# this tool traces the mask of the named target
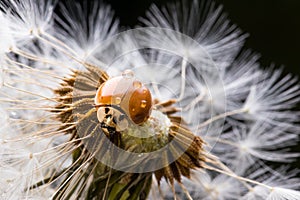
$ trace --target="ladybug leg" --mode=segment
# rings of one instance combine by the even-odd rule
[[[108,127],[109,134],[108,136],[111,142],[117,146],[118,146],[119,148],[121,139],[120,136],[121,136],[119,132],[115,130],[117,129],[114,127]]]
[[[110,134],[109,129],[109,127],[106,123],[102,122],[101,122],[100,126],[102,130],[105,134],[107,136],[111,135]]]
[[[110,141],[117,145],[117,140],[119,133],[120,132],[117,132],[115,127],[110,126],[103,122],[102,122],[100,126],[105,135],[109,138]]]

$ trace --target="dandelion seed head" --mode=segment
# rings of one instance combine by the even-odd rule
[[[243,196],[243,199],[295,199],[299,198],[299,192],[293,189],[299,188],[299,178],[290,178],[295,176],[298,172],[297,171],[291,172],[289,174],[286,172],[286,168],[281,168],[283,169],[278,169],[277,172],[270,172],[266,169],[259,169],[250,175],[250,177],[258,177],[262,183],[268,183],[271,187],[267,188],[260,186],[255,186],[247,193]]]
[[[171,123],[170,119],[165,115],[159,111],[153,110],[150,117],[149,116],[149,120],[141,126],[133,126],[128,128],[123,134],[126,139],[126,135],[133,136],[138,138],[138,140],[143,139],[147,139],[144,143],[144,147],[146,151],[154,151],[159,149],[166,145],[168,142],[168,134],[170,129]]]
[[[257,54],[249,50],[241,51],[246,34],[230,22],[219,7],[210,2],[191,1],[189,6],[186,2],[170,4],[160,9],[153,5],[144,19],[140,19],[143,26],[122,32],[110,6],[97,2],[93,5],[72,3],[58,4],[54,1],[40,2],[33,0],[25,1],[10,0],[0,3],[0,21],[3,25],[0,34],[5,40],[1,41],[0,58],[1,65],[0,74],[0,124],[0,169],[1,173],[0,190],[3,199],[71,199],[75,198],[94,199],[148,199],[174,198],[191,199],[299,199],[299,182],[297,172],[285,173],[289,168],[274,169],[266,165],[270,162],[293,162],[300,154],[289,151],[290,146],[297,144],[299,117],[295,107],[300,102],[298,80],[291,75],[282,76],[282,70],[261,70]],[[131,90],[122,91],[119,96],[112,92],[110,101],[100,105],[95,101],[100,87],[121,76],[125,78],[137,78],[140,82],[133,82],[137,88],[146,85],[153,99],[147,103],[136,95],[131,105],[143,107],[150,105],[149,114],[142,112],[144,119],[138,122],[132,119],[133,110],[126,110],[126,96]],[[130,120],[121,128],[112,125],[121,122],[114,118],[121,113]],[[106,113],[106,108],[117,112]],[[121,90],[121,84],[113,90]]]
[[[259,79],[258,83],[252,86],[244,105],[244,108],[248,111],[245,116],[251,119],[251,120],[265,122],[272,125],[279,126],[277,127],[293,126],[293,124],[298,118],[298,114],[290,111],[289,109],[292,108],[299,99],[298,85],[295,84],[297,80],[290,75],[282,76],[282,70],[275,70],[272,74],[267,72],[262,76]]]
[[[9,23],[7,27],[9,28],[5,34],[11,35],[18,46],[26,45],[26,43],[36,37],[36,35],[39,35],[41,31],[46,32],[51,30],[53,22],[52,13],[53,15],[53,6],[51,1],[46,2],[42,1],[38,4],[36,0],[31,0],[27,1],[15,1],[3,2],[0,4],[0,8],[6,12],[5,17]]]
[[[12,37],[9,33],[9,21],[5,18],[3,13],[1,11],[0,14],[0,22],[2,25],[2,27],[0,31],[0,37],[2,38],[3,42],[1,43],[1,47],[0,52],[1,58],[0,62],[2,63],[3,61],[3,57],[2,59],[3,54],[7,53],[11,50],[9,49],[14,46],[14,41]]]
[[[153,110],[150,117],[149,116],[149,120],[141,126],[139,127],[132,127],[132,129],[128,129],[128,133],[125,134],[131,134],[135,135],[140,133],[146,137],[149,136],[153,136],[155,135],[163,137],[167,136],[171,125],[171,122],[169,118],[165,115],[159,111]],[[136,133],[136,134],[134,133],[135,131]]]
[[[177,31],[185,34],[193,38],[204,46],[202,46],[216,62],[223,65],[229,61],[239,50],[246,35],[242,35],[240,30],[233,25],[231,25],[222,12],[222,7],[217,7],[213,2],[209,2],[204,6],[204,2],[201,3],[195,0],[189,6],[179,3],[171,4],[161,9],[154,5],[150,9],[150,11],[146,13],[147,19],[140,19],[144,24],[150,27],[160,27]],[[188,54],[189,58],[199,58],[199,53],[196,52],[197,48],[181,48],[180,44],[186,44],[181,42],[176,42],[177,40],[165,43],[169,45],[174,45],[175,49],[189,49]],[[149,35],[149,41],[157,41],[156,38]],[[172,36],[168,37],[172,39]]]
[[[61,3],[59,7],[63,18],[57,16],[58,24],[59,24],[53,32],[53,35],[62,41],[65,41],[67,45],[71,48],[76,52],[77,56],[81,58],[86,59],[99,47],[99,43],[108,39],[119,32],[119,24],[118,20],[114,18],[114,12],[109,5],[105,5],[104,3],[94,2],[90,6],[87,2],[83,3],[83,7],[78,3],[68,2],[65,4]]]

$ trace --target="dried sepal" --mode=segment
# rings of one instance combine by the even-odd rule
[[[190,178],[191,170],[202,167],[202,162],[205,162],[205,156],[203,148],[204,141],[187,129],[187,125],[182,118],[173,114],[179,111],[173,104],[177,102],[173,100],[165,102],[154,101],[154,111],[165,117],[169,123],[168,127],[164,130],[159,129],[161,125],[155,117],[150,118],[148,124],[141,126],[133,126],[122,132],[112,131],[104,132],[97,118],[97,110],[93,104],[97,88],[109,78],[107,74],[99,68],[91,65],[86,65],[86,71],[74,71],[71,76],[62,80],[61,87],[54,91],[57,96],[58,104],[53,108],[53,112],[57,113],[57,120],[61,122],[60,130],[65,130],[66,134],[71,134],[70,141],[70,148],[74,148],[73,153],[73,162],[70,168],[52,174],[51,178],[45,179],[44,182],[52,181],[60,176],[66,177],[60,182],[60,186],[53,199],[58,199],[67,197],[72,198],[72,191],[79,191],[78,194],[87,197],[93,197],[124,198],[130,195],[131,199],[145,199],[149,192],[152,179],[154,173],[158,184],[163,176],[173,188],[175,181],[181,183],[182,176]],[[161,159],[162,168],[148,172],[138,173],[123,172],[112,168],[100,162],[97,158],[100,158],[109,156],[110,162],[119,163],[126,162],[127,157],[122,157],[116,154],[118,147],[126,151],[136,153],[151,153],[169,144],[168,151],[163,152]],[[152,136],[145,138],[139,138],[136,134],[147,133],[147,126],[152,126],[153,130],[157,130]],[[141,164],[151,166],[152,159],[147,160],[139,159],[132,163],[135,167]]]

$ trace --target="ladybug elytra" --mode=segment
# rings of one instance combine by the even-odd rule
[[[152,99],[151,94],[148,88],[144,86],[141,82],[134,77],[133,72],[127,70],[120,76],[115,77],[108,80],[101,85],[98,89],[96,93],[95,99],[95,103],[97,111],[97,117],[100,123],[102,128],[109,132],[111,130],[116,131],[120,131],[124,130],[128,127],[129,123],[140,125],[144,123],[149,117],[151,113],[152,103]]]

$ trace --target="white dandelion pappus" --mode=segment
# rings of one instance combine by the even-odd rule
[[[236,128],[228,132],[226,132],[220,136],[219,143],[212,150],[215,154],[220,156],[220,158],[223,162],[240,171],[244,171],[250,166],[254,165],[259,160],[271,161],[276,162],[292,162],[299,157],[299,153],[292,153],[288,151],[288,147],[296,145],[298,142],[298,135],[288,130],[290,129],[283,130],[277,127],[263,125],[262,123],[256,122],[249,128]]]
[[[244,195],[242,199],[273,199],[277,200],[282,199],[289,199],[287,200],[299,199],[299,195],[300,195],[299,191],[294,190],[299,188],[299,178],[295,176],[298,174],[297,170],[286,173],[287,169],[286,166],[280,169],[276,172],[271,172],[266,168],[260,168],[260,167],[253,172],[248,175],[252,179],[258,179],[262,183],[264,183],[270,186],[269,188],[258,185],[254,187],[254,188]]]
[[[86,4],[53,5],[53,1],[29,1],[8,0],[0,3],[0,19],[5,26],[0,32],[7,40],[1,42],[1,61],[3,85],[0,91],[1,113],[0,143],[1,199],[72,199],[76,198],[95,199],[249,199],[299,199],[299,181],[296,177],[299,172],[283,173],[288,169],[279,169],[276,173],[266,162],[288,162],[298,157],[298,153],[288,152],[288,148],[298,142],[299,119],[298,112],[293,110],[299,101],[298,81],[290,75],[283,77],[280,70],[261,71],[256,55],[248,51],[240,52],[246,36],[222,14],[221,7],[215,7],[214,3],[193,1],[189,7],[185,3],[170,5],[161,9],[152,6],[145,19],[140,19],[146,27],[121,32],[109,6],[98,3],[90,7]],[[150,90],[153,100],[152,113],[141,124],[134,124],[134,117],[145,117],[143,112],[139,115],[125,106],[135,106],[144,97],[138,89],[145,86]],[[101,88],[117,79],[122,80],[124,85],[116,84],[115,89],[108,90],[109,96],[101,95]],[[125,117],[129,126],[120,131],[115,128]],[[128,83],[133,83],[134,87],[118,94]],[[62,12],[62,16],[53,13],[55,6]],[[100,94],[100,101],[95,101],[95,94]],[[133,96],[133,103],[124,99]],[[129,73],[134,72],[134,76],[125,76]],[[128,68],[127,74],[120,75]],[[253,167],[255,172],[249,174]]]
[[[213,178],[210,174],[203,172],[194,172],[192,180],[185,180],[188,187],[191,188],[191,192],[193,195],[194,199],[236,199],[244,192],[245,188],[241,187],[240,183],[235,179],[221,174],[214,177]],[[199,185],[202,185],[201,189],[199,189]]]
[[[183,2],[177,2],[164,7],[160,10],[156,5],[151,6],[150,11],[146,13],[147,19],[140,19],[146,26],[153,27],[158,27],[170,29],[183,33],[191,37],[200,44],[207,51],[214,61],[218,63],[218,65],[225,65],[233,59],[239,51],[243,44],[246,36],[234,25],[230,24],[230,22],[222,12],[222,6],[216,7],[215,3],[207,1],[198,1],[192,0],[191,5],[187,5]],[[198,58],[199,52],[188,44],[182,43],[182,41],[172,40],[172,36],[168,35],[165,39],[165,41],[157,41],[154,35],[150,36],[148,41],[155,42],[165,42],[165,45],[173,45],[174,50],[186,52],[188,56]]]
[[[244,109],[248,110],[245,116],[251,120],[265,122],[271,125],[280,127],[282,128],[290,126],[299,119],[299,113],[290,110],[299,102],[299,86],[297,83],[298,79],[289,74],[290,75],[283,76],[281,72],[282,70],[277,69],[270,72],[266,72],[261,76],[259,78],[257,83],[251,87],[250,92],[246,100],[244,105]]]
[[[199,92],[200,90],[198,100],[196,98],[194,102],[198,105],[200,109],[199,113],[209,113],[208,107],[212,106],[214,111],[219,114],[224,113],[224,102],[222,101],[224,93],[226,96],[226,100],[225,104],[226,110],[231,111],[237,110],[241,109],[241,112],[243,112],[242,106],[245,100],[249,93],[249,86],[254,85],[254,80],[260,76],[261,72],[258,67],[257,56],[252,54],[248,51],[249,52],[243,52],[236,60],[232,62],[229,66],[220,68],[219,71],[222,80],[223,86],[221,89],[218,85],[211,85],[212,88],[207,88],[203,82],[199,84],[198,88]],[[215,94],[215,98],[213,100],[209,90],[213,90]],[[190,75],[189,78],[197,79],[198,77],[195,75]],[[233,123],[236,121],[232,120],[231,122]],[[194,81],[195,85],[198,82]]]
[[[4,17],[2,13],[0,15],[0,22],[3,26],[0,31],[0,37],[2,38],[3,42],[1,44],[0,55],[1,53],[1,64],[2,62],[2,55],[8,52],[9,52],[10,47],[15,46],[14,41],[9,31],[9,21]]]
[[[6,12],[5,17],[8,23],[9,30],[8,34],[12,36],[17,46],[26,46],[27,42],[28,44],[38,35],[40,31],[48,32],[52,29],[53,19],[53,15],[52,17],[54,7],[53,2],[55,1],[42,1],[37,4],[35,0],[21,1],[8,0],[1,3],[0,9]]]
[[[76,56],[86,60],[88,55],[89,56],[99,44],[101,42],[105,40],[118,33],[119,25],[118,20],[114,20],[114,13],[111,8],[107,5],[103,5],[96,1],[90,5],[86,0],[81,7],[78,3],[68,2],[64,4],[60,3],[60,12],[63,16],[55,16],[58,23],[55,30],[52,34],[58,39],[65,42],[66,45],[71,48],[72,52],[74,52]]]

